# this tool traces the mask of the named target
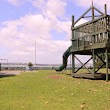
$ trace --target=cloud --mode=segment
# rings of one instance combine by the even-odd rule
[[[28,2],[32,3],[33,6],[40,10],[40,13],[38,14],[27,14],[24,16],[22,16],[18,19],[10,21],[7,21],[3,22],[1,27],[0,28],[0,36],[2,36],[0,42],[1,48],[2,46],[5,50],[6,48],[6,53],[1,52],[0,57],[9,59],[9,62],[28,62],[30,61],[34,63],[35,57],[35,40],[36,42],[36,51],[37,51],[36,55],[37,59],[37,63],[49,63],[53,64],[58,63],[62,63],[62,55],[71,44],[71,40],[70,42],[71,36],[71,21],[69,20],[61,20],[58,18],[63,18],[67,15],[65,13],[67,2],[64,0],[30,0],[26,2]],[[55,30],[60,33],[60,32],[65,33],[64,38],[65,36],[65,40],[53,40],[54,34],[51,33],[52,30]],[[16,6],[17,6],[20,4],[20,0],[9,0],[10,3]],[[81,20],[79,23],[85,22],[85,20]]]
[[[17,59],[22,59],[24,63],[26,61],[27,63],[30,59],[33,63],[34,62],[35,50],[35,41],[36,41],[37,59],[38,57],[37,62],[40,63],[58,63],[62,61],[62,57],[61,59],[63,53],[68,47],[72,43],[69,41],[65,41],[55,40],[57,41],[52,40],[52,36],[53,36],[50,32],[53,28],[61,31],[61,32],[65,31],[66,33],[68,32],[70,27],[68,27],[70,24],[70,22],[58,21],[57,23],[40,14],[37,14],[33,15],[27,15],[17,20],[9,21],[4,22],[2,27],[0,29],[0,35],[2,36],[0,41],[0,45],[4,46],[7,50],[7,53],[9,53],[2,56],[10,59],[10,61],[20,61]],[[61,28],[60,24],[62,24],[63,28]]]
[[[95,6],[99,8],[100,10],[101,8],[103,12],[104,8],[104,4],[107,4],[108,8],[107,6],[108,11],[110,11],[110,6],[109,8],[110,4],[110,1],[108,0],[103,0],[100,2],[97,0],[93,0]],[[75,0],[74,2],[78,5],[86,8],[91,6],[92,4],[92,0],[91,1],[89,0]]]
[[[56,19],[56,17],[59,17],[60,15],[60,17],[64,15],[65,14],[66,2],[63,0],[33,0],[32,2],[33,6],[34,6],[39,9],[41,10],[42,14],[43,14],[47,17],[52,19]]]
[[[5,0],[7,1],[11,4],[15,6],[17,6],[23,3],[23,1],[21,0]]]

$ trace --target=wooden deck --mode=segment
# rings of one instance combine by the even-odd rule
[[[110,17],[109,15],[105,15],[105,14],[101,17],[100,17],[97,19],[92,20],[82,24],[78,26],[72,26],[72,37],[71,42],[72,40],[72,45],[71,52],[75,54],[79,53],[87,55],[89,54],[90,56],[91,52],[90,51],[94,49],[94,50],[99,49],[99,50],[104,49],[110,49]],[[75,22],[71,23],[74,24],[74,23]],[[102,52],[101,50],[100,52]],[[83,51],[85,52],[82,52]]]

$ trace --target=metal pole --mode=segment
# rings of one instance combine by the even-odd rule
[[[35,69],[36,67],[36,40],[35,42]]]
[[[106,49],[106,80],[108,83],[108,49]]]
[[[9,69],[8,58],[7,60],[7,63],[8,71]]]

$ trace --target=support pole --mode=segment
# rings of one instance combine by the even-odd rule
[[[75,24],[82,18],[91,10],[91,6],[80,18],[76,21],[75,21],[74,25]]]
[[[105,8],[104,6],[105,11],[105,15],[107,15],[107,5],[105,3]]]
[[[108,49],[106,49],[106,80],[108,83]]]
[[[73,52],[72,55],[72,75],[75,71],[75,56]],[[72,16],[72,28],[74,28],[74,20],[74,16]],[[74,29],[72,31],[72,39],[74,39]],[[72,48],[74,48],[73,45],[73,40],[72,43]]]
[[[35,70],[36,68],[36,40],[35,42]]]
[[[72,59],[71,54],[70,56],[70,74],[72,74],[72,70],[71,66],[73,65],[71,65],[72,61],[71,63]]]
[[[95,52],[94,48],[92,52],[93,54],[93,75],[95,75]]]
[[[94,7],[92,3],[92,20],[94,20]]]
[[[73,30],[72,28],[74,28],[74,20],[74,16],[72,16],[72,26],[71,26],[72,34],[72,39],[74,39],[74,29]],[[73,42],[72,41],[72,43],[73,43]]]
[[[75,56],[72,52],[72,73],[76,72],[75,71]]]

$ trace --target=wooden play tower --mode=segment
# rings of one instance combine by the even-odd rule
[[[92,5],[78,20],[74,21],[74,16],[72,16],[72,28],[71,26],[72,34],[72,46],[70,52],[71,50],[72,56],[72,76],[75,77],[93,78],[93,79],[102,77],[101,76],[101,74],[98,74],[98,72],[105,64],[106,70],[106,79],[108,82],[108,71],[109,65],[108,60],[108,54],[110,51],[110,15],[107,15],[107,10],[106,5],[105,3],[104,10],[105,10],[104,13],[102,12],[98,9],[92,4]],[[91,55],[91,57],[87,62],[83,63],[75,56],[77,55]],[[91,20],[87,21],[87,22],[80,25],[76,26],[75,25],[78,21],[82,19],[83,18],[91,18]],[[95,63],[96,59],[96,55],[103,63],[103,65],[98,68],[97,69]],[[89,71],[87,74],[77,74],[78,71],[84,67]],[[93,60],[93,69],[88,69],[85,65],[91,60]],[[76,70],[75,67],[75,58],[83,65]],[[105,60],[104,60],[98,55],[101,53],[105,54]],[[87,16],[88,12],[89,14],[91,11],[91,16]],[[99,15],[94,15],[97,13]]]

